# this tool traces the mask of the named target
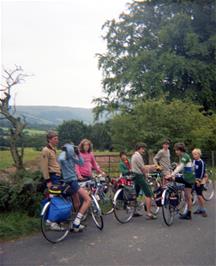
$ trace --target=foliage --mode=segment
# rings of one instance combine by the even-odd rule
[[[105,110],[111,111],[123,106],[130,110],[138,99],[148,100],[154,98],[158,99],[162,96],[169,101],[173,99],[181,99],[190,100],[201,105],[201,111],[206,112],[210,109],[216,109],[216,94],[215,90],[216,82],[216,66],[215,62],[216,48],[216,36],[215,32],[216,24],[216,7],[214,0],[200,1],[202,0],[192,1],[151,0],[153,1],[134,1],[128,6],[128,10],[120,15],[119,20],[111,20],[106,22],[103,27],[104,33],[104,39],[107,44],[107,52],[103,54],[98,54],[99,62],[99,68],[104,72],[103,84],[104,96],[94,100],[97,105],[94,111],[98,115]]]
[[[19,212],[15,211],[17,212],[5,213],[1,213],[0,216],[0,239],[3,240],[8,240],[27,235],[31,233],[39,231],[40,227],[40,222],[39,218],[33,217],[29,217],[26,213],[22,212]]]
[[[25,171],[19,176],[13,176],[14,182],[4,181],[0,181],[0,199],[1,197],[0,206],[0,212],[17,211],[21,211],[25,210],[28,214],[28,215],[33,216],[37,215],[40,208],[40,202],[43,197],[43,192],[45,188],[43,180],[40,172],[32,173]]]
[[[82,121],[72,120],[70,121],[64,121],[58,128],[59,137],[60,141],[60,145],[62,145],[67,142],[72,142],[76,145],[78,145],[83,138],[87,136],[85,134],[87,131],[87,125],[85,125]]]
[[[157,149],[161,146],[161,142],[166,138],[171,139],[172,143],[183,141],[191,148],[195,146],[202,148],[205,150],[212,150],[216,149],[216,143],[215,139],[216,129],[216,115],[206,116],[199,112],[199,106],[196,105],[189,102],[184,102],[176,100],[168,104],[163,100],[150,100],[147,102],[139,102],[131,113],[125,113],[116,115],[111,123],[111,128],[113,145],[118,148],[125,148],[129,150],[135,147],[136,142],[142,141],[146,142],[151,149]]]
[[[71,142],[71,141],[76,145],[78,145],[82,139],[87,138],[89,138],[93,143],[95,149],[103,150],[106,149],[110,149],[111,145],[110,129],[109,122],[103,123],[97,123],[93,125],[87,125],[80,121],[72,120],[70,121],[66,121],[58,127],[59,137],[60,141],[60,145],[62,145],[67,142]]]
[[[87,134],[89,134],[89,137],[94,145],[94,149],[101,150],[112,150],[112,144],[110,128],[110,122],[108,121],[104,123],[97,123],[89,127]]]

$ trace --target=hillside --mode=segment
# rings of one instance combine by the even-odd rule
[[[16,108],[16,112],[18,116],[25,116],[25,118],[28,124],[35,125],[44,125],[42,124],[51,125],[57,125],[61,124],[64,120],[78,120],[83,121],[83,122],[88,124],[93,122],[93,118],[92,109],[84,108],[63,107],[55,106],[17,106]]]

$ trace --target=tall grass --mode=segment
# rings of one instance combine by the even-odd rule
[[[8,240],[25,236],[35,232],[38,232],[40,228],[40,219],[35,217],[30,217],[26,214],[24,213],[17,212],[13,213],[1,213],[0,216],[0,240]]]

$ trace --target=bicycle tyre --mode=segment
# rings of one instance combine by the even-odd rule
[[[210,201],[214,196],[215,190],[214,186],[214,182],[210,179],[208,179],[208,180],[204,185],[204,189],[202,194],[204,199],[207,201]]]
[[[123,191],[124,193],[123,188],[119,188],[115,194],[113,202],[114,214],[114,215],[118,222],[123,223],[121,224],[127,223],[131,220],[134,214],[135,210],[135,203],[134,206],[129,206],[129,202],[124,198]],[[125,214],[122,218],[121,213],[121,209],[122,211],[122,213]]]
[[[54,244],[57,243],[58,243],[65,239],[68,234],[70,231],[70,225],[71,221],[70,220],[66,221],[63,223],[57,223],[62,229],[61,231],[53,230],[51,228],[50,224],[47,224],[47,217],[49,209],[49,207],[51,203],[49,202],[47,203],[46,203],[42,210],[41,215],[41,231],[45,239]]]
[[[170,204],[169,197],[169,193],[166,189],[163,193],[162,198],[162,209],[163,219],[165,223],[167,226],[171,226],[173,224],[174,218],[174,210],[172,206]]]
[[[94,222],[96,226],[99,230],[102,230],[104,226],[103,218],[102,215],[100,207],[97,200],[96,199],[94,195],[91,195],[92,202],[90,208],[91,215]]]
[[[113,199],[114,195],[113,191],[112,186],[108,185],[108,191],[106,192],[102,192],[101,195],[98,196],[100,197],[99,204],[103,215],[108,215],[112,213],[113,213]]]

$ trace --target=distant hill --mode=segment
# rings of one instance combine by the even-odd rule
[[[93,122],[93,116],[92,109],[88,108],[77,108],[69,107],[49,106],[16,106],[16,112],[18,116],[22,116],[21,115],[25,116],[25,118],[28,124],[35,125],[57,125],[61,124],[64,120],[77,120],[82,121],[85,123],[89,124]]]

